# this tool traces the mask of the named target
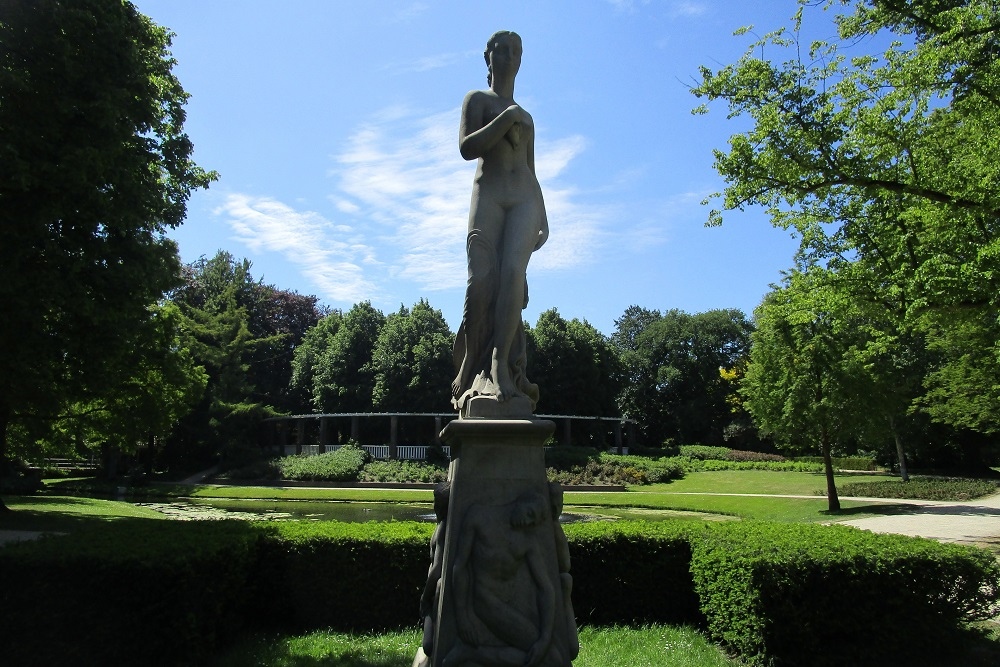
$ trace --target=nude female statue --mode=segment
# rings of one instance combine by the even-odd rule
[[[549,232],[543,197],[534,169],[534,126],[531,116],[513,100],[514,81],[521,62],[522,44],[518,34],[503,30],[490,37],[484,54],[489,70],[489,90],[471,91],[463,102],[459,137],[460,153],[467,160],[478,159],[471,202],[467,245],[469,274],[463,316],[454,349],[457,376],[452,385],[453,404],[461,410],[468,399],[478,395],[489,396],[501,403],[517,397],[527,397],[533,409],[538,397],[537,386],[530,383],[525,376],[525,343],[521,312],[527,303],[526,267],[532,253],[546,242]]]

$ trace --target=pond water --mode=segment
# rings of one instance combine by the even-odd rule
[[[430,503],[390,503],[327,501],[287,501],[184,498],[165,502],[137,502],[136,505],[156,510],[174,519],[186,520],[240,519],[262,521],[296,519],[302,520],[356,522],[381,521],[412,521],[433,522],[435,518]],[[733,518],[692,512],[623,508],[586,507],[562,514],[559,520],[564,523],[601,520],[636,519],[655,521],[671,518],[693,518],[705,520],[716,520]]]

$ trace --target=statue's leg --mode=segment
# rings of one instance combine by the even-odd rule
[[[511,370],[511,349],[521,321],[525,290],[527,265],[537,240],[538,232],[544,213],[541,200],[533,199],[516,205],[507,211],[499,261],[499,286],[494,317],[495,325],[494,339],[495,347],[491,371],[500,387],[501,393],[506,397],[512,397],[520,394],[513,380]]]

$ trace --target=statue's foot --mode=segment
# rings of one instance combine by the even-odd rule
[[[495,387],[497,401],[502,403],[517,396],[521,395],[512,379],[507,363],[499,363],[494,359],[491,369],[491,378]]]

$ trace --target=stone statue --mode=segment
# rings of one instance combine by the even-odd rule
[[[579,639],[574,610],[571,597],[573,579],[570,573],[570,553],[568,541],[559,521],[563,508],[564,493],[560,484],[552,481],[549,485],[549,498],[556,546],[556,550],[563,604],[563,621],[566,625],[569,659],[575,659],[579,652]]]
[[[454,349],[457,376],[452,384],[453,404],[465,414],[467,400],[481,395],[502,404],[519,398],[532,412],[538,397],[538,387],[528,381],[525,372],[525,341],[521,312],[527,304],[526,270],[531,254],[547,241],[549,230],[541,189],[535,175],[533,118],[513,99],[514,83],[521,63],[522,41],[516,33],[501,30],[490,37],[484,54],[488,67],[489,89],[469,92],[463,103],[459,136],[460,154],[467,160],[478,160],[471,201],[467,242],[468,280],[463,314]]]
[[[455,615],[460,639],[451,649],[442,664],[446,667],[475,665],[479,667],[561,667],[567,664],[552,641],[556,622],[565,622],[557,609],[556,585],[546,570],[543,543],[552,539],[549,508],[551,500],[538,493],[528,491],[506,505],[473,505],[463,519],[454,568]]]
[[[448,509],[450,498],[450,484],[446,482],[437,485],[434,490],[434,507],[437,523],[431,538],[430,549],[431,564],[428,569],[428,574],[420,604],[420,613],[423,620],[423,633],[421,646],[413,663],[413,667],[428,667],[430,663],[429,656],[433,654],[434,625],[440,596],[444,546]]]

